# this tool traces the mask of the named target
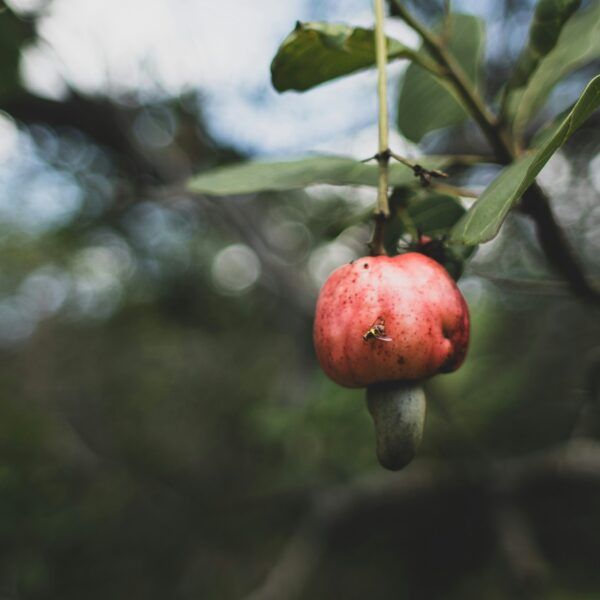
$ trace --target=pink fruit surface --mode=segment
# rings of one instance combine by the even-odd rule
[[[460,291],[446,270],[438,263],[422,254],[409,253],[392,257],[382,256],[361,258],[334,271],[323,286],[318,299],[313,331],[315,348],[320,365],[328,376],[339,384],[348,387],[362,387],[385,381],[419,380],[441,372],[449,372],[458,368],[465,358],[469,336],[469,317],[467,305]]]

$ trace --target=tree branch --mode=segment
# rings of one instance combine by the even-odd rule
[[[366,506],[379,502],[382,498],[402,500],[415,494],[432,489],[436,480],[434,465],[421,461],[419,468],[405,471],[401,477],[379,474],[344,485],[336,486],[320,492],[314,496],[308,514],[285,546],[279,558],[260,587],[247,596],[246,600],[293,600],[301,596],[302,592],[320,561],[332,530],[339,522],[350,518]]]
[[[536,541],[532,528],[527,517],[512,498],[503,498],[496,503],[494,515],[499,548],[514,582],[518,594],[526,597],[530,597],[539,592],[549,576],[549,569]]]
[[[84,133],[100,145],[108,148],[118,153],[131,156],[131,142],[124,126],[122,117],[112,103],[106,100],[97,98],[89,98],[71,91],[65,100],[58,101],[44,98],[24,92],[19,95],[6,99],[0,104],[0,108],[12,116],[16,120],[26,124],[43,123],[56,127],[72,127]],[[147,170],[151,170],[151,166],[145,161],[140,165]]]
[[[534,183],[525,193],[521,201],[520,210],[535,221],[538,240],[548,260],[555,270],[567,280],[573,292],[582,298],[596,304],[600,303],[600,293],[593,285],[581,268],[562,229],[556,220],[550,207],[548,199],[538,184]]]
[[[544,561],[524,514],[520,512],[516,504],[520,492],[527,486],[544,478],[561,482],[577,479],[600,484],[600,442],[592,439],[580,439],[520,457],[491,462],[487,460],[443,462],[418,460],[400,475],[380,474],[315,493],[307,515],[285,546],[263,584],[248,596],[246,600],[293,600],[301,595],[319,563],[334,527],[344,520],[350,520],[367,509],[385,503],[399,504],[418,494],[434,494],[438,499],[444,489],[456,490],[457,486],[467,486],[471,491],[474,484],[488,490],[488,496],[493,503],[492,512],[496,527],[500,527],[498,542],[515,577],[524,578],[528,585],[543,581],[547,574]]]

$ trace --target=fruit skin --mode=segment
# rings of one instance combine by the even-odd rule
[[[401,380],[419,380],[441,372],[450,372],[461,366],[466,354],[469,336],[469,319],[468,308],[460,291],[445,269],[437,262],[420,253],[408,253],[393,257],[383,256],[361,258],[334,271],[322,288],[317,303],[313,334],[317,358],[325,373],[338,384],[348,387],[363,387],[376,383]],[[383,322],[384,334],[390,342],[370,335],[366,341],[363,336],[378,322]]]

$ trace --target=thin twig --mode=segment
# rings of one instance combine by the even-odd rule
[[[412,170],[415,176],[419,178],[422,185],[425,187],[430,186],[432,178],[446,178],[450,176],[443,171],[436,169],[429,169],[414,161],[413,161],[388,149],[362,161],[361,162],[365,163],[375,159],[381,164],[383,162],[388,163],[390,158],[392,158],[398,162],[406,166]]]
[[[461,154],[443,155],[444,160],[446,161],[444,165],[446,168],[461,167],[467,167],[479,164],[498,164],[498,159],[493,155]],[[400,162],[412,167],[412,165],[417,164],[417,162],[397,154],[393,152],[393,157]],[[360,162],[365,163],[378,159],[378,154],[376,154],[364,159],[361,159]],[[390,156],[392,156],[392,151],[390,151]]]
[[[419,178],[422,185],[425,187],[430,186],[432,178],[447,178],[448,174],[440,170],[434,169],[428,169],[413,161],[391,151],[389,151],[389,155],[397,161],[412,169],[415,176]]]
[[[455,155],[447,155],[448,161],[445,165],[446,168],[469,166],[472,166],[478,164],[494,164],[498,162],[497,157],[493,155],[461,154],[457,154]]]
[[[477,199],[479,196],[479,194],[467,188],[449,185],[443,183],[431,182],[430,187],[438,192],[454,196],[470,198]]]

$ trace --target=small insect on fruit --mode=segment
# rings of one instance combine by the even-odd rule
[[[363,336],[363,340],[367,342],[371,339],[376,339],[380,341],[390,342],[393,339],[385,335],[385,323],[383,317],[378,317],[376,320],[365,333]]]

